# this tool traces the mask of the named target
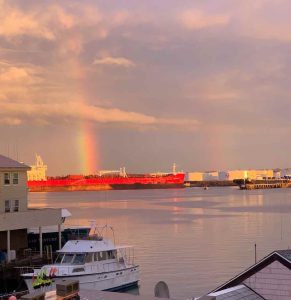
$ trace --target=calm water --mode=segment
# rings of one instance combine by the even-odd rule
[[[276,249],[284,249],[291,246],[291,189],[283,189],[248,191],[243,191],[233,188],[211,188],[206,191],[200,188],[195,188],[168,190],[139,190],[95,192],[29,193],[30,207],[61,207],[69,209],[73,216],[67,220],[67,224],[88,226],[88,220],[96,220],[99,225],[109,224],[114,226],[117,243],[134,245],[136,260],[141,268],[140,294],[153,295],[154,285],[161,280],[166,281],[169,287],[171,296],[184,298],[201,295],[213,289],[254,263],[254,244],[257,243],[257,257],[261,258]]]

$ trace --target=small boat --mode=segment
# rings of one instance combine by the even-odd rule
[[[208,190],[209,189],[208,186],[204,186],[204,190]]]
[[[97,234],[91,235],[85,239],[69,240],[59,252],[54,263],[49,265],[45,265],[39,269],[35,269],[30,273],[26,273],[22,274],[28,289],[31,293],[35,289],[43,287],[47,289],[55,289],[58,280],[67,279],[71,279],[78,280],[81,289],[116,291],[138,285],[139,277],[139,266],[134,263],[134,256],[133,247],[129,246],[117,246],[109,239],[105,239],[102,234]],[[111,228],[114,235],[112,227],[104,226],[102,232],[104,228]]]

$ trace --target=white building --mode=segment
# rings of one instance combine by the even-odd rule
[[[39,154],[38,156],[36,153],[36,164],[31,166],[31,169],[27,171],[28,180],[31,181],[36,180],[34,181],[46,180],[46,177],[47,165],[44,164],[42,159]]]
[[[67,210],[46,208],[48,209],[29,209],[28,205],[27,172],[30,168],[30,167],[4,156],[0,155],[0,250],[7,253],[7,260],[10,261],[12,257],[20,249],[27,248],[27,228],[35,227],[39,228],[40,238],[40,254],[42,257],[42,230],[43,226],[49,226],[58,225],[59,231],[59,245],[60,247],[61,225],[64,221],[64,217],[69,216],[69,212]]]
[[[224,181],[229,180],[231,181],[237,179],[244,179],[248,178],[248,175],[246,170],[231,170],[227,171],[220,171],[219,174],[219,180]]]
[[[216,171],[211,171],[207,172],[187,172],[186,174],[185,181],[213,181],[218,180],[218,172]]]
[[[185,181],[203,181],[204,175],[204,173],[200,172],[187,172],[185,177]]]
[[[280,173],[281,178],[282,177],[286,177],[285,176],[291,177],[291,169],[289,168],[285,169],[282,169]]]
[[[208,171],[204,173],[203,180],[206,181],[213,181],[218,180],[218,171]]]

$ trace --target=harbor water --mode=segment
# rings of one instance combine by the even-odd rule
[[[210,291],[253,264],[255,259],[254,245],[257,245],[257,258],[261,259],[273,250],[290,248],[291,244],[291,189],[281,189],[241,191],[236,187],[212,187],[207,190],[199,188],[156,190],[142,190],[86,192],[29,193],[29,208],[41,208],[48,207],[67,208],[73,215],[66,221],[67,225],[79,225],[88,226],[90,220],[94,220],[99,225],[109,224],[114,227],[117,244],[135,245],[135,258],[141,269],[141,277],[139,293],[143,295],[153,295],[154,286],[158,281],[163,280],[168,284],[172,298],[188,298],[201,295]]]

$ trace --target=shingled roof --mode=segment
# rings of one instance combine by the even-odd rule
[[[7,157],[0,154],[0,168],[9,169],[9,168],[14,169],[24,169],[29,170],[30,168],[30,167],[24,164],[12,159]]]
[[[230,280],[212,291],[212,293],[236,286],[243,283],[246,279],[258,272],[270,264],[275,261],[279,262],[290,270],[291,270],[291,249],[286,249],[288,250],[277,250],[271,253],[255,264],[235,277]]]
[[[213,299],[220,300],[263,300],[264,298],[259,295],[245,285],[240,285],[232,288],[230,288],[214,293],[212,293],[208,295],[208,299],[212,299],[210,298],[213,297]]]

